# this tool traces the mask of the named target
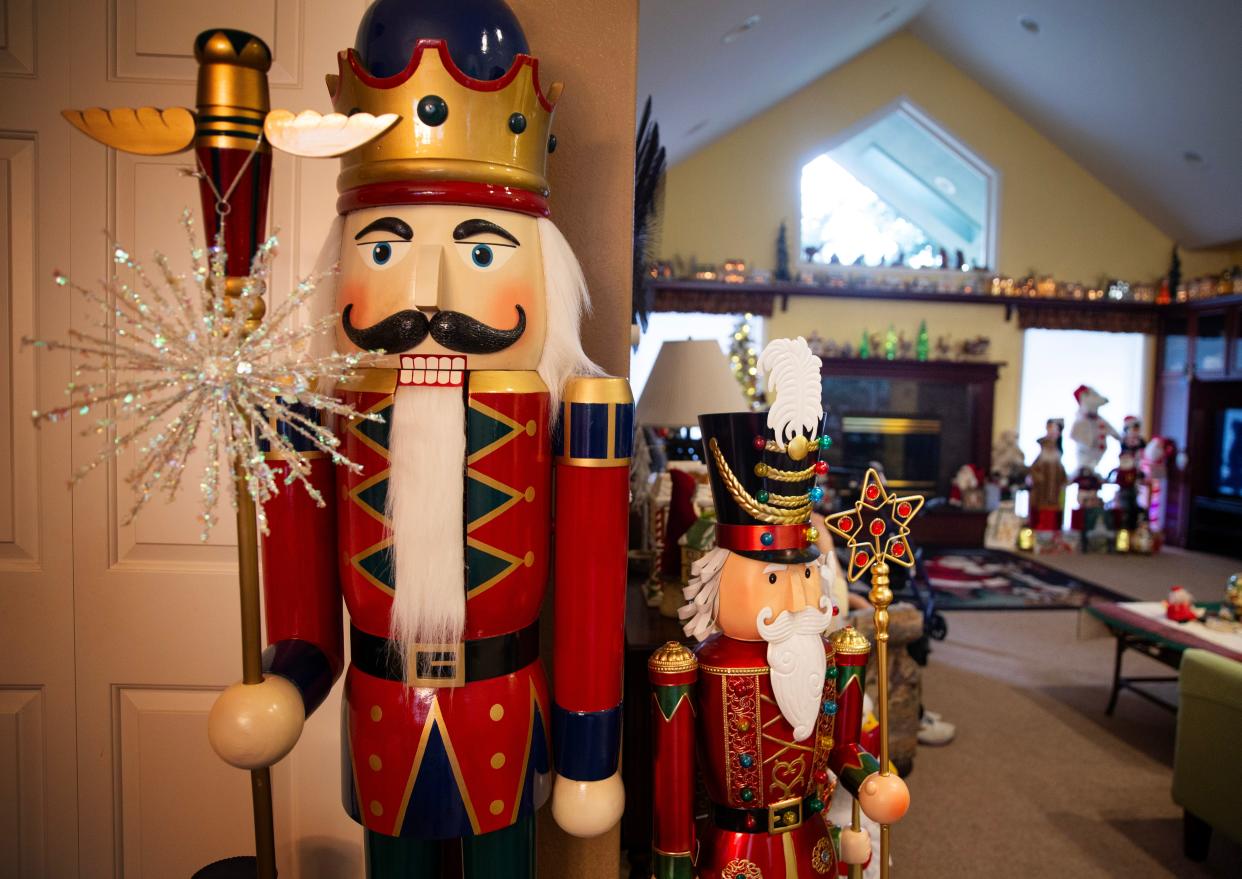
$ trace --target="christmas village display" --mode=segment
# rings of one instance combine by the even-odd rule
[[[1061,279],[1035,272],[1016,278],[989,271],[987,267],[971,266],[961,250],[950,254],[944,247],[935,252],[931,265],[913,263],[905,253],[899,253],[892,261],[882,260],[879,265],[868,265],[861,256],[849,264],[815,246],[802,247],[803,260],[795,269],[790,266],[787,225],[782,221],[776,240],[773,270],[750,268],[743,259],[727,259],[720,265],[699,263],[694,256],[649,263],[648,275],[651,279],[712,281],[743,285],[799,285],[809,288],[908,293],[934,293],[1012,299],[1131,303],[1166,305],[1242,293],[1242,266],[1233,266],[1217,274],[1182,279],[1179,252],[1174,247],[1166,276],[1153,281],[1137,281],[1103,277],[1091,283]]]

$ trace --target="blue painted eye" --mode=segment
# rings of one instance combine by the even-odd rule
[[[476,244],[471,251],[471,258],[473,263],[480,268],[485,268],[491,265],[494,259],[494,254],[492,248],[485,244]]]
[[[372,252],[372,258],[375,264],[381,266],[387,263],[390,259],[392,255],[392,248],[390,244],[386,242],[381,242],[374,245]]]

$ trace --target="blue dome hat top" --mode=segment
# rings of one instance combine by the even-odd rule
[[[375,0],[364,15],[358,30],[355,47],[364,68],[374,77],[389,77],[405,70],[419,39],[444,39],[451,58],[461,71],[472,78],[486,81],[499,79],[510,69],[517,55],[530,53],[527,42],[516,16],[503,0]]]

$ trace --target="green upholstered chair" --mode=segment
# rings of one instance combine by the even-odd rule
[[[1237,760],[1237,749],[1242,740],[1242,663],[1199,649],[1185,650],[1180,667],[1179,691],[1180,695],[1172,799],[1184,809],[1185,854],[1194,861],[1206,859],[1212,831],[1217,830],[1242,843],[1242,761]]]

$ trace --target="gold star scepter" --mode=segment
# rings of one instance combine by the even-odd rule
[[[880,732],[880,775],[889,775],[888,672],[887,652],[889,615],[888,608],[894,598],[889,583],[889,562],[908,568],[913,567],[914,559],[908,538],[910,522],[923,506],[924,497],[920,495],[896,497],[889,494],[876,469],[867,469],[860,496],[853,507],[825,518],[826,527],[847,542],[849,554],[847,577],[850,582],[855,582],[870,569],[871,589],[868,597],[874,609],[877,667],[878,717]],[[881,825],[880,876],[884,879],[889,877],[889,825]],[[853,809],[853,830],[860,830],[860,809],[856,798]]]

